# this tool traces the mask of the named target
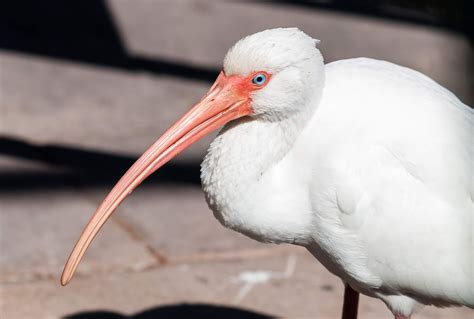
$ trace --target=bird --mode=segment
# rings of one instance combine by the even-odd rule
[[[473,110],[447,89],[420,72],[385,61],[366,58],[345,59],[325,64],[319,48],[320,42],[297,28],[275,28],[249,35],[236,42],[225,55],[222,70],[205,96],[173,125],[137,160],[112,189],[87,224],[69,257],[61,278],[62,286],[70,281],[87,248],[99,230],[120,204],[141,182],[176,155],[207,134],[219,128],[220,132],[210,145],[201,166],[202,186],[208,206],[221,224],[260,242],[303,246],[333,274],[339,277],[345,285],[343,319],[356,318],[359,294],[383,300],[396,319],[408,319],[419,305],[474,307],[473,233],[474,163]]]

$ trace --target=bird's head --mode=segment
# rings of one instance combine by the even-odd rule
[[[223,74],[228,78],[234,78],[248,90],[243,90],[251,109],[250,116],[263,118],[272,121],[276,121],[289,116],[299,111],[306,106],[314,91],[321,87],[324,80],[323,59],[316,45],[320,41],[310,37],[296,28],[277,28],[263,31],[246,37],[240,40],[229,50],[224,59]]]
[[[269,121],[277,121],[304,110],[315,89],[322,87],[324,76],[322,56],[314,45],[318,42],[296,28],[266,30],[246,37],[236,43],[226,55],[223,69],[206,95],[158,139],[133,165],[117,183],[96,211],[83,231],[66,264],[60,281],[64,285],[70,281],[83,255],[97,233],[121,202],[142,182],[155,171],[183,150],[210,132],[233,120],[246,116],[258,118]]]

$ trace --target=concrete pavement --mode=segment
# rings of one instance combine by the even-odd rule
[[[341,283],[306,252],[297,247],[260,244],[222,227],[208,209],[196,180],[200,161],[212,136],[191,148],[169,165],[168,174],[142,186],[123,204],[95,241],[78,270],[77,277],[65,288],[59,286],[59,275],[72,246],[89,216],[131,160],[144,149],[206,91],[209,83],[184,76],[104,65],[65,56],[61,58],[0,48],[0,187],[0,318],[52,318],[264,318],[268,316],[291,318],[337,318],[341,312],[343,288]],[[107,4],[126,52],[131,56],[175,63],[207,70],[219,70],[226,49],[243,35],[274,26],[297,26],[322,40],[321,49],[328,61],[349,57],[368,56],[390,60],[423,71],[451,89],[466,101],[472,101],[472,84],[467,67],[472,59],[472,51],[466,39],[456,34],[423,26],[325,11],[311,10],[281,5],[272,6],[250,2],[111,0]],[[361,297],[360,318],[391,318],[390,313],[380,300]],[[473,313],[465,308],[439,309],[425,306],[415,318],[466,318]],[[93,169],[96,162],[100,171]]]

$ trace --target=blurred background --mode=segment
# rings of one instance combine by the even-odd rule
[[[423,72],[453,92],[466,104],[474,105],[473,1],[385,0],[254,1],[166,0],[25,1],[2,2],[0,6],[0,317],[12,319],[31,318],[253,318],[285,317],[292,318],[338,318],[341,311],[343,285],[301,248],[260,244],[222,227],[207,208],[200,186],[199,164],[212,137],[205,139],[168,164],[141,187],[125,202],[99,235],[80,266],[76,278],[65,288],[60,287],[59,278],[63,264],[84,225],[106,193],[139,154],[203,94],[217,75],[227,49],[241,37],[267,28],[294,26],[321,40],[319,47],[327,61],[363,56],[391,61]],[[380,301],[361,297],[360,318],[391,318],[391,314]],[[443,310],[425,307],[416,318],[466,318],[473,314],[462,308]]]

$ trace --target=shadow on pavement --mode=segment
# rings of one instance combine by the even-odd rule
[[[52,166],[53,170],[23,171],[0,171],[0,191],[29,191],[35,189],[75,187],[80,186],[96,186],[105,185],[110,186],[120,178],[123,174],[134,162],[139,156],[132,156],[108,153],[103,151],[87,150],[66,146],[46,144],[42,145],[35,145],[13,137],[0,136],[0,154],[39,162]],[[156,183],[165,184],[177,184],[200,185],[200,167],[198,163],[180,163],[175,161],[167,164],[149,178],[144,184]]]
[[[194,65],[179,61],[132,56],[128,53],[106,0],[63,1],[59,0],[40,1],[34,0],[18,0],[16,1],[5,1],[0,7],[0,48],[48,57],[119,68],[130,71],[145,70],[153,73],[209,82],[214,80],[220,70],[213,68]],[[474,2],[466,0],[440,1],[419,0],[415,1],[397,0],[371,1],[333,0],[278,0],[274,1],[262,0],[254,0],[250,2],[272,5],[298,6],[318,10],[331,10],[344,13],[362,15],[408,22],[448,29],[466,35],[472,40],[474,35],[471,31],[472,17],[474,10]]]
[[[58,0],[40,1],[32,0],[5,1],[0,7],[0,48],[43,56],[117,68],[130,71],[145,70],[160,75],[162,74],[201,81],[211,82],[217,77],[219,70],[212,68],[194,65],[179,61],[131,56],[126,50],[115,22],[105,1],[99,0],[66,1]]]
[[[272,6],[279,5],[293,6],[317,10],[326,10],[357,15],[381,18],[381,19],[405,22],[445,29],[460,33],[474,41],[474,34],[471,30],[472,26],[472,16],[474,13],[474,2],[467,0],[437,1],[427,0],[405,1],[407,0],[375,0],[370,1],[338,0],[254,0],[250,2],[267,4]]]
[[[152,308],[130,316],[126,316],[113,312],[103,311],[83,312],[64,317],[64,319],[166,319],[180,319],[184,318],[203,319],[266,319],[275,318],[277,317],[262,314],[255,312],[232,307],[212,305],[202,304],[180,304],[176,305],[169,305]]]

